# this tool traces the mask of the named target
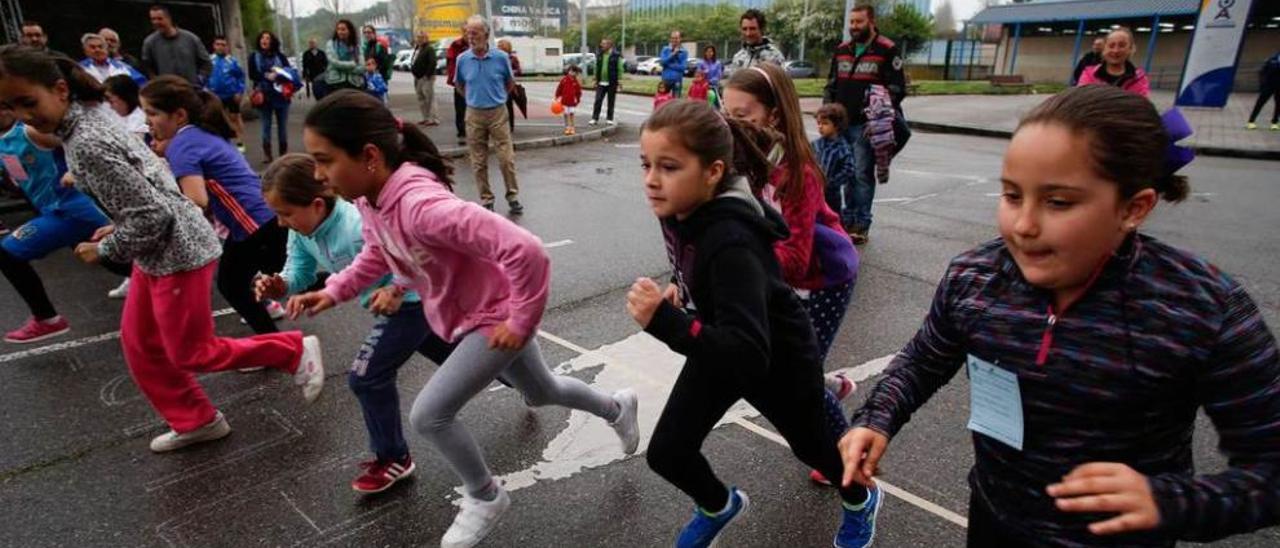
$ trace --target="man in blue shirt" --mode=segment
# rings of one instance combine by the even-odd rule
[[[467,106],[465,117],[469,155],[482,204],[493,211],[495,198],[488,181],[488,161],[490,140],[497,152],[506,190],[510,214],[517,215],[524,211],[517,198],[518,188],[516,177],[513,146],[506,108],[508,94],[514,86],[514,77],[509,58],[505,52],[489,46],[490,27],[483,17],[477,15],[469,18],[465,26],[467,40],[471,48],[458,56],[454,83],[463,95]]]
[[[682,97],[682,82],[687,66],[687,52],[681,47],[682,37],[681,31],[672,31],[669,44],[660,51],[660,61],[662,68],[661,78],[672,92],[674,97]]]

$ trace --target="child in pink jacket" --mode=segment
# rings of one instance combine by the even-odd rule
[[[459,410],[501,375],[533,406],[554,404],[587,411],[612,423],[627,455],[638,450],[637,398],[629,388],[610,396],[574,378],[553,375],[543,361],[535,337],[549,294],[550,262],[538,237],[476,204],[462,200],[451,192],[450,170],[429,138],[413,125],[400,123],[379,100],[360,92],[341,91],[325,99],[308,113],[303,140],[316,162],[316,176],[355,203],[363,219],[364,248],[349,267],[329,278],[323,291],[293,297],[287,306],[293,317],[304,311],[314,314],[357,296],[360,291],[388,273],[394,274],[397,286],[419,293],[430,328],[457,347],[420,392],[409,415],[413,429],[433,443],[462,480],[466,494],[457,517],[443,538],[442,546],[473,546],[488,534],[511,503],[507,494],[494,480],[474,439],[456,417]]]

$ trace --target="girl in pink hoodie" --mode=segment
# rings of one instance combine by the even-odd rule
[[[637,398],[629,388],[609,396],[574,378],[553,375],[543,361],[534,336],[548,300],[550,263],[538,237],[476,204],[462,200],[452,193],[451,171],[430,139],[413,125],[400,123],[378,99],[357,91],[339,91],[327,97],[307,114],[303,142],[316,161],[316,177],[356,204],[363,220],[363,249],[349,266],[328,279],[325,290],[296,296],[287,305],[292,318],[304,311],[312,315],[358,296],[359,292],[390,272],[397,286],[420,294],[430,329],[458,346],[417,396],[409,416],[413,429],[435,445],[463,482],[466,494],[460,512],[442,540],[442,547],[472,547],[489,533],[510,504],[509,496],[494,480],[474,439],[456,417],[459,410],[500,376],[513,385],[532,406],[553,404],[583,410],[608,420],[621,439],[624,453],[633,454],[638,447]]]

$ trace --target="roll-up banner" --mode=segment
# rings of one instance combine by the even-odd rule
[[[1248,19],[1254,0],[1203,0],[1175,103],[1180,106],[1209,107],[1224,107],[1232,90],[1240,50]]]

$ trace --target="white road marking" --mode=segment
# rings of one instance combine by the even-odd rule
[[[634,389],[639,397],[640,454],[646,449],[660,414],[685,358],[671,351],[660,341],[642,332],[592,351],[549,332],[539,331],[539,337],[576,353],[577,357],[556,367],[556,374],[566,374],[594,368],[600,369],[590,384],[595,388],[610,391],[625,387]],[[557,480],[628,458],[622,454],[616,435],[604,421],[581,411],[572,411],[566,427],[544,449],[541,461],[525,469],[503,475],[499,479],[507,490],[516,490],[532,486],[543,480]],[[961,527],[967,527],[967,518],[882,480],[876,479],[884,492]],[[749,420],[760,414],[744,402],[738,402],[727,412],[718,425],[733,424],[768,440],[786,446],[785,440],[778,434]],[[892,354],[838,371],[857,383],[882,373],[896,356]]]
[[[283,490],[278,490],[279,494],[287,501],[294,511],[304,519],[312,528],[318,534],[323,534],[323,532],[309,516],[301,510],[298,506]]]
[[[552,249],[566,246],[574,244],[574,240],[569,239],[565,239],[552,242],[545,243],[543,247],[547,249]]]
[[[41,355],[49,354],[115,339],[121,335],[119,331],[111,332],[53,344],[7,354],[0,355],[0,363],[4,363]],[[235,313],[231,307],[212,312],[214,318]]]

